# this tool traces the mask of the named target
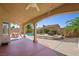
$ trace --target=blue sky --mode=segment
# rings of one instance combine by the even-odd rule
[[[59,24],[61,28],[62,27],[64,27],[68,24],[66,22],[69,20],[76,18],[74,17],[79,17],[79,13],[76,13],[72,14],[62,14],[54,16],[49,17],[41,20],[41,21],[37,23],[37,27],[42,27],[44,25],[48,25]]]

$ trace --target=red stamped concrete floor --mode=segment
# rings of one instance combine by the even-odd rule
[[[49,48],[42,45],[38,42],[39,43],[33,43],[32,40],[28,39],[25,39],[21,40],[11,41],[8,45],[2,46],[0,48],[0,56],[66,56],[64,54],[60,53]]]

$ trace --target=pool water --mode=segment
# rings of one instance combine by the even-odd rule
[[[31,36],[33,36],[33,33],[26,33],[26,35]]]

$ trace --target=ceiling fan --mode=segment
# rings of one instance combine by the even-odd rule
[[[27,10],[31,8],[32,6],[32,8],[36,8],[36,9],[39,13],[40,9],[36,3],[31,3],[27,5],[25,9]]]

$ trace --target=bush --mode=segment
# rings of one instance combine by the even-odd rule
[[[48,34],[47,33],[50,31],[48,29],[44,29],[44,33]]]
[[[47,33],[50,35],[54,35],[57,34],[57,31],[55,30],[51,30]]]

